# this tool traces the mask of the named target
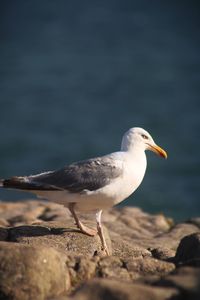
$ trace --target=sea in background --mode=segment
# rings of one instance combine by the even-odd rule
[[[120,205],[139,206],[148,212],[163,213],[177,220],[181,220],[200,215],[200,33],[200,1],[153,1],[145,0],[117,1],[103,1],[27,0],[10,1],[4,0],[0,4],[0,177],[5,178],[14,175],[24,175],[59,168],[74,161],[102,155],[119,150],[123,133],[130,127],[139,126],[148,130],[160,146],[167,150],[169,157],[166,161],[152,153],[148,152],[148,168],[143,183],[135,193]],[[0,199],[4,201],[18,200],[33,197],[21,192],[0,190]]]

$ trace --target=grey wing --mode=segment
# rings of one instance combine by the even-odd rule
[[[115,162],[112,158],[104,157],[99,158],[91,159],[74,163],[59,170],[28,177],[29,181],[42,189],[42,185],[46,190],[50,189],[61,190],[59,189],[67,190],[73,193],[81,192],[85,190],[93,191],[105,186],[110,183],[110,181],[116,178],[121,175],[122,169],[118,166],[116,166]]]

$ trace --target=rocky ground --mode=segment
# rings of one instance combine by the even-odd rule
[[[27,300],[84,300],[88,299],[97,300],[113,300],[140,299],[144,300],[171,299],[200,299],[200,218],[193,219],[183,223],[175,224],[169,219],[162,215],[152,215],[145,213],[138,208],[128,207],[120,209],[115,208],[103,214],[104,228],[108,245],[113,256],[106,257],[102,255],[99,237],[88,237],[77,230],[69,213],[64,207],[49,202],[27,200],[23,202],[9,203],[0,202],[0,299]],[[81,219],[87,224],[94,226],[94,216],[85,216]]]

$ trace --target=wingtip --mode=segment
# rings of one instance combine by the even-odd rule
[[[2,180],[2,187],[9,188],[19,189],[25,185],[23,184],[26,184],[25,178],[23,177],[13,176],[13,177],[6,179]]]

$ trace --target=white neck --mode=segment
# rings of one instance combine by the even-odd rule
[[[144,175],[146,170],[147,162],[145,151],[143,144],[137,142],[133,144],[129,139],[126,138],[122,140],[121,149],[121,151],[125,152],[129,155],[127,157],[130,162],[130,167],[131,169],[133,166],[134,170],[137,166],[138,172],[138,173],[142,173],[141,174],[142,179]],[[131,161],[133,162],[134,161],[133,165],[131,162]]]

